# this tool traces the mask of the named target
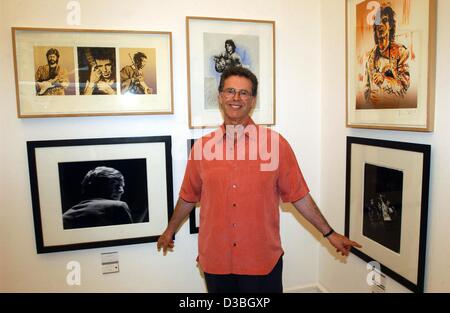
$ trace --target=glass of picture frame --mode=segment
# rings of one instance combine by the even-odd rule
[[[234,19],[224,18],[198,17],[187,16],[186,20],[187,42],[189,116],[189,128],[217,127],[223,121],[217,100],[220,77],[224,69],[230,66],[241,66],[250,69],[257,77],[259,81],[258,94],[256,106],[251,115],[256,124],[275,125],[275,21]]]
[[[368,262],[376,261],[380,266],[381,271],[414,292],[423,292],[424,284],[429,184],[430,168],[430,153],[431,149],[429,145],[381,140],[355,137],[347,137],[346,202],[345,229],[345,235],[349,238],[360,243],[363,248],[353,248],[351,252]]]
[[[34,141],[27,142],[31,191],[37,252],[42,253],[151,242],[155,242],[166,228],[173,209],[171,142],[171,136],[154,137],[111,138]]]
[[[13,27],[12,32],[18,118],[107,115],[164,114],[173,114],[172,59],[171,32],[76,29],[61,29]]]
[[[436,62],[436,0],[346,0],[346,8],[347,96],[347,127],[362,128],[385,129],[428,132],[433,131],[434,125],[435,72]]]

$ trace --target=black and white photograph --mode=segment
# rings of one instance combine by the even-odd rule
[[[228,67],[239,66],[250,69],[259,78],[259,40],[258,36],[226,34],[219,33],[204,33],[204,67],[205,71],[204,75],[205,97],[205,109],[218,109],[217,99],[220,77],[223,71]]]
[[[146,159],[132,159],[130,160],[108,160],[81,162],[67,162],[58,164],[61,193],[63,220],[63,229],[70,229],[88,227],[93,227],[149,222],[148,205],[147,178]]]
[[[364,201],[363,224],[363,235],[398,253],[400,252],[400,243],[401,229],[403,177],[403,172],[393,169],[366,163],[364,173]]]
[[[157,240],[167,226],[173,211],[173,189],[171,143],[171,136],[157,136],[153,137],[137,137],[28,141],[27,146],[36,247],[37,253],[44,253],[153,242]]]
[[[381,272],[414,292],[423,292],[426,249],[427,239],[427,223],[430,171],[430,163],[431,145],[356,137],[347,137],[346,189],[345,198],[345,235],[351,240],[359,242],[363,247],[351,249],[352,253],[368,263],[373,261],[377,263]]]
[[[111,47],[77,47],[78,55],[79,88],[80,95],[117,95],[116,60],[116,49]]]

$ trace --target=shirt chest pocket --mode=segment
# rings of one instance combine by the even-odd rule
[[[226,186],[230,184],[230,170],[227,166],[223,165],[217,165],[213,166],[205,166],[203,170],[202,180],[203,182],[203,188],[209,191],[222,192],[226,191]]]
[[[262,170],[259,164],[250,164],[245,171],[245,176],[246,184],[250,193],[255,194],[270,194],[276,192],[276,187],[277,171],[266,171]]]

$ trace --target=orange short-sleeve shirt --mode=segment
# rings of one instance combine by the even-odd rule
[[[198,261],[205,272],[215,274],[265,275],[271,271],[282,254],[279,226],[279,201],[292,202],[299,200],[310,192],[299,167],[295,155],[287,141],[277,133],[267,128],[255,125],[252,120],[246,127],[231,131],[223,126],[214,132],[197,140],[192,149],[179,195],[185,202],[200,202],[199,251]]]

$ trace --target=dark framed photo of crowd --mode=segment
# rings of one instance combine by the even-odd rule
[[[167,226],[173,207],[171,140],[170,136],[155,137],[113,138],[42,141],[31,141],[27,142],[33,212],[37,253],[42,253],[151,242],[155,242]]]
[[[434,102],[436,54],[436,0],[346,0],[346,11],[347,93],[347,127],[419,131],[426,132],[433,131],[434,123]]]
[[[190,213],[189,218],[189,226],[190,234],[195,234],[199,233],[200,213],[200,203],[197,203],[193,209]],[[189,158],[192,147],[197,139],[189,139],[187,140],[187,144],[188,158]]]
[[[18,116],[22,118],[31,117],[48,117],[71,116],[151,114],[173,114],[172,63],[172,45],[170,32],[56,29],[42,28],[23,28],[13,27],[12,31]]]
[[[424,284],[429,184],[431,147],[428,145],[352,137],[347,137],[346,199],[345,234],[351,239],[361,243],[363,247],[359,249],[351,249],[353,253],[367,262],[378,261],[380,271],[415,292],[423,292]]]
[[[256,106],[251,115],[256,124],[275,125],[275,21],[209,18],[205,17],[186,17],[187,41],[188,82],[189,102],[189,128],[216,127],[222,123],[222,118],[218,103],[218,87],[221,74],[227,67],[238,66],[246,67],[256,74],[259,80],[258,97]]]

